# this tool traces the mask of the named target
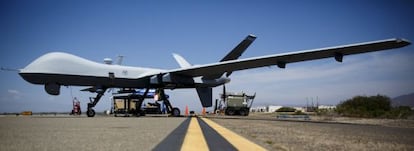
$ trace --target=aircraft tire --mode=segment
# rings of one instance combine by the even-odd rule
[[[95,112],[94,109],[88,109],[86,113],[88,117],[94,117],[95,116]]]
[[[180,115],[180,110],[177,108],[173,108],[171,114],[173,117],[179,117]]]
[[[235,115],[235,110],[234,110],[230,108],[227,109],[227,114],[230,115]]]
[[[146,112],[145,114],[145,111],[141,111],[140,113],[137,113],[141,116],[145,116]]]
[[[240,113],[241,116],[247,116],[247,113],[245,109],[240,109],[239,113]]]
[[[136,117],[140,117],[141,115],[141,113],[137,112],[136,111],[133,115]]]

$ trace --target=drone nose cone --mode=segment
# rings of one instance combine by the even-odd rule
[[[41,76],[39,74],[29,73],[22,71],[18,73],[20,74],[19,75],[26,81],[33,84],[39,84],[43,83],[41,81]]]

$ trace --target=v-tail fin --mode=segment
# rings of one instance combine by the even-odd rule
[[[190,63],[181,56],[178,54],[172,53],[174,54],[172,54],[175,59],[182,69],[183,68],[187,68],[192,66]]]
[[[232,60],[235,60],[239,58],[245,51],[254,41],[256,38],[256,36],[251,34],[250,34],[234,48],[224,57],[220,60],[220,62]],[[220,73],[214,75],[204,76],[203,79],[207,79],[208,80],[220,78],[224,73]],[[227,78],[232,72],[230,71],[226,73]]]

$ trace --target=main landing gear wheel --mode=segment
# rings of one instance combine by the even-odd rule
[[[177,108],[173,108],[171,114],[173,117],[179,117],[180,115],[180,110]]]
[[[88,117],[94,117],[95,116],[95,112],[94,109],[88,109],[86,113]]]
[[[247,111],[245,109],[241,109],[239,112],[241,116],[247,116]]]
[[[235,115],[235,111],[232,109],[227,109],[227,114],[230,115]]]

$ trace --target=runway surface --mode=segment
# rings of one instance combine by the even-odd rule
[[[2,117],[0,128],[0,142],[1,150],[95,150],[151,150],[162,140],[185,120],[185,118],[175,118],[155,117],[149,118],[145,117],[135,118],[95,117],[96,118],[76,117]]]
[[[319,123],[264,120],[212,118],[160,117],[131,117],[127,118],[121,117],[107,117],[103,116],[91,118],[67,116],[35,116],[31,117],[0,117],[0,150],[7,150],[409,150],[413,149],[414,128],[403,128],[350,124]]]
[[[0,117],[1,124],[0,129],[0,146],[1,150],[224,150],[267,150],[252,142],[207,119],[192,117],[187,118],[185,117],[176,118],[172,117],[141,117],[137,118],[133,117],[126,118],[120,117],[96,117],[94,118],[62,116],[48,116],[46,117]]]

